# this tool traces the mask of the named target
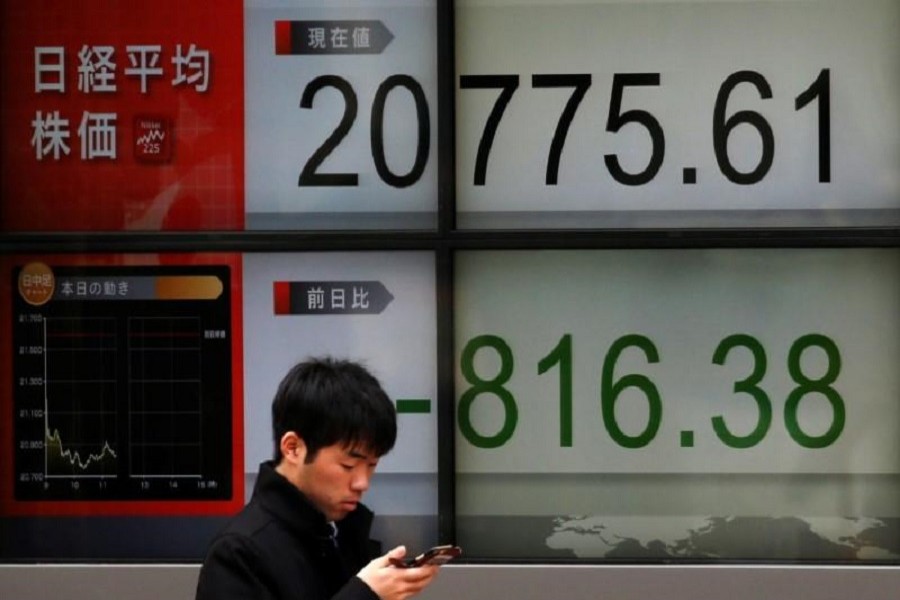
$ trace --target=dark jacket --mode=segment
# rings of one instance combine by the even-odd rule
[[[377,543],[368,539],[373,513],[362,504],[338,524],[338,549],[330,537],[331,529],[323,514],[316,510],[296,487],[275,471],[273,463],[267,462],[261,465],[253,495],[249,503],[212,542],[200,573],[196,595],[196,600],[225,600],[235,598],[275,600],[378,600],[378,596],[355,574],[380,552]]]

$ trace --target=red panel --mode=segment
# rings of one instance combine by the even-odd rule
[[[275,55],[290,55],[292,46],[291,29],[291,21],[275,21]]]
[[[243,230],[244,208],[243,1],[197,2],[163,0],[145,4],[113,1],[63,2],[42,0],[33,2],[4,2],[0,14],[0,120],[0,167],[0,228],[8,231]],[[82,64],[94,66],[93,81],[87,86],[79,71]],[[57,138],[67,149],[53,143]]]
[[[227,515],[236,513],[244,504],[243,348],[242,263],[240,254],[220,254],[209,253],[189,255],[169,254],[126,255],[116,254],[79,255],[0,256],[0,323],[12,324],[12,275],[14,267],[37,261],[50,265],[108,266],[181,265],[228,265],[231,275],[230,306],[232,382],[231,417],[232,426],[231,461],[232,494],[227,500],[81,501],[17,501],[14,496],[14,473],[13,396],[12,337],[7,324],[0,328],[0,458],[0,516],[49,515]]]
[[[274,315],[286,315],[291,314],[290,305],[290,282],[274,282],[273,286],[274,308]]]

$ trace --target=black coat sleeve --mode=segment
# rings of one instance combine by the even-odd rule
[[[251,537],[238,534],[230,534],[219,537],[211,547],[200,572],[195,599],[202,600],[321,600],[321,586],[310,579],[315,577],[308,567],[304,568],[286,558],[290,551],[275,555],[269,554]],[[364,582],[355,575],[336,591],[330,600],[379,600],[378,595]]]
[[[227,600],[231,599],[278,600],[278,584],[271,576],[263,554],[249,537],[234,535],[228,535],[219,538],[210,549],[200,572],[196,593],[195,600]]]
[[[353,576],[333,597],[331,600],[380,600],[379,596],[364,582],[358,576]]]

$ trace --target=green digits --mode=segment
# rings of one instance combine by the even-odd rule
[[[604,426],[612,439],[621,446],[627,448],[641,448],[649,444],[654,438],[660,426],[662,414],[662,405],[658,389],[647,376],[636,374],[628,374],[613,382],[615,365],[623,351],[630,347],[636,347],[642,350],[650,363],[659,363],[659,358],[657,349],[651,340],[643,336],[632,334],[617,339],[610,348],[604,360],[601,379],[601,409]],[[631,436],[622,431],[616,418],[615,406],[620,394],[626,389],[633,387],[641,390],[647,399],[649,412],[648,421],[644,431],[637,435]]]
[[[785,425],[792,438],[799,444],[807,448],[824,448],[835,442],[842,432],[845,422],[845,406],[842,397],[831,385],[839,375],[841,368],[841,359],[839,351],[833,340],[821,334],[808,334],[797,339],[790,349],[788,359],[788,369],[792,378],[798,385],[788,396],[785,406]],[[810,436],[801,429],[797,416],[799,404],[803,397],[811,393],[818,393],[824,396],[830,404],[833,412],[833,420],[828,430],[820,436]],[[819,347],[824,351],[828,359],[828,367],[826,372],[820,379],[811,379],[802,372],[801,356],[806,349],[811,347]]]
[[[461,356],[460,365],[463,376],[471,385],[460,397],[457,417],[461,433],[474,446],[481,448],[494,448],[502,446],[513,436],[518,420],[518,410],[512,393],[503,386],[511,377],[514,365],[513,354],[507,343],[500,337],[492,335],[482,335],[471,339],[464,348]],[[480,394],[492,394],[501,400],[504,410],[504,421],[499,431],[493,435],[483,435],[476,430],[471,421],[471,412],[474,401]],[[500,370],[493,379],[484,379],[475,372],[474,360],[476,353],[483,348],[492,348],[500,358]]]
[[[767,395],[758,385],[764,376],[767,368],[767,361],[765,352],[759,341],[747,334],[734,334],[722,340],[714,352],[713,363],[719,365],[723,365],[729,352],[736,347],[743,347],[749,349],[754,359],[753,372],[745,379],[735,383],[733,389],[735,393],[745,393],[751,396],[757,403],[759,415],[756,426],[750,433],[744,436],[739,436],[732,433],[725,423],[724,417],[720,415],[713,417],[712,421],[713,429],[720,440],[728,446],[734,448],[748,448],[756,445],[765,437],[771,424],[772,416],[772,405]]]

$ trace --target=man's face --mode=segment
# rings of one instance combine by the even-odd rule
[[[370,481],[378,462],[378,458],[358,448],[349,448],[340,443],[321,448],[312,462],[302,464],[297,474],[296,485],[307,497],[329,520],[338,521],[354,510],[369,487]]]

